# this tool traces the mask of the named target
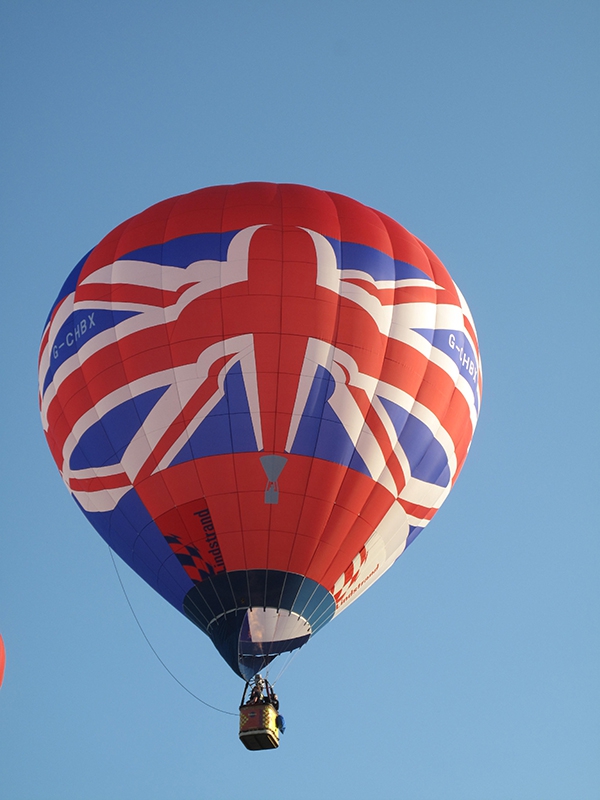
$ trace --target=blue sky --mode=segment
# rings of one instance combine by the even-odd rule
[[[274,2],[13,2],[3,2],[2,261],[2,535],[0,541],[0,630],[8,647],[5,683],[0,693],[0,771],[3,796],[15,800],[99,800],[106,798],[232,798],[266,791],[265,796],[447,800],[588,800],[599,793],[598,478],[598,39],[600,8],[594,2]],[[37,410],[36,360],[42,326],[59,287],[76,262],[119,222],[166,197],[209,185],[247,180],[297,182],[345,193],[394,217],[436,251],[466,295],[478,327],[484,368],[483,414],[462,476],[433,524],[373,588],[302,650],[277,684],[289,729],[277,753],[247,753],[237,740],[236,719],[204,708],[167,674],[146,644],[125,601],[106,546],[71,501],[46,447]],[[222,709],[236,710],[242,686],[203,635],[122,565],[121,576],[145,631],[166,664],[191,691]]]

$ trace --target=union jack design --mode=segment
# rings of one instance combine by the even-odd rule
[[[114,549],[153,586],[209,633],[215,619],[205,592],[227,580],[233,603],[225,615],[256,605],[253,592],[263,593],[262,609],[279,608],[284,597],[304,628],[298,638],[287,624],[285,637],[251,614],[235,635],[257,643],[269,627],[270,645],[253,656],[276,656],[274,640],[291,647],[349,604],[382,575],[431,519],[449,492],[464,461],[477,420],[481,393],[481,371],[475,329],[466,302],[437,257],[395,222],[348,199],[303,187],[252,184],[205,190],[155,206],[112,233],[78,264],[60,293],[43,333],[39,366],[41,416],[49,444],[66,485],[86,515]],[[288,577],[279,586],[273,575],[297,575],[314,590],[298,611],[302,587],[290,601]],[[235,591],[231,575],[261,572],[264,588]],[[191,611],[185,602],[202,583],[204,592]],[[304,612],[322,594],[310,621]]]

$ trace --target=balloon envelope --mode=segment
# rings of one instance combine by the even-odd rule
[[[208,634],[228,664],[240,675],[249,678],[280,653],[298,648],[379,578],[428,523],[451,490],[468,451],[479,411],[481,376],[477,339],[469,308],[441,262],[424,244],[388,217],[344,196],[302,186],[255,183],[207,188],[161,202],[112,230],[72,271],[51,310],[42,339],[39,366],[41,415],[48,442],[64,481],[84,514],[113,549],[165,598]]]

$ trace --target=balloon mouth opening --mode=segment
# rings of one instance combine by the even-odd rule
[[[184,613],[209,636],[222,657],[239,676],[248,680],[263,669],[279,655],[296,650],[304,645],[335,614],[335,602],[331,593],[318,583],[301,575],[271,570],[250,570],[219,573],[206,581],[199,582],[189,591],[184,600]]]
[[[303,616],[291,611],[284,611],[269,607],[265,608],[251,608],[247,610],[239,632],[238,647],[238,670],[248,680],[263,669],[277,656],[301,648],[309,639],[312,632],[310,624]]]

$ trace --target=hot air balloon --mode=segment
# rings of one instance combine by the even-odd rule
[[[93,527],[133,570],[208,635],[229,666],[247,682],[279,654],[299,648],[378,580],[427,525],[452,488],[467,454],[478,416],[481,393],[481,369],[474,323],[464,298],[435,253],[391,218],[339,194],[291,184],[250,183],[201,189],[154,205],[113,230],[75,266],[59,293],[44,328],[39,361],[40,408],[48,444],[69,491]]]

